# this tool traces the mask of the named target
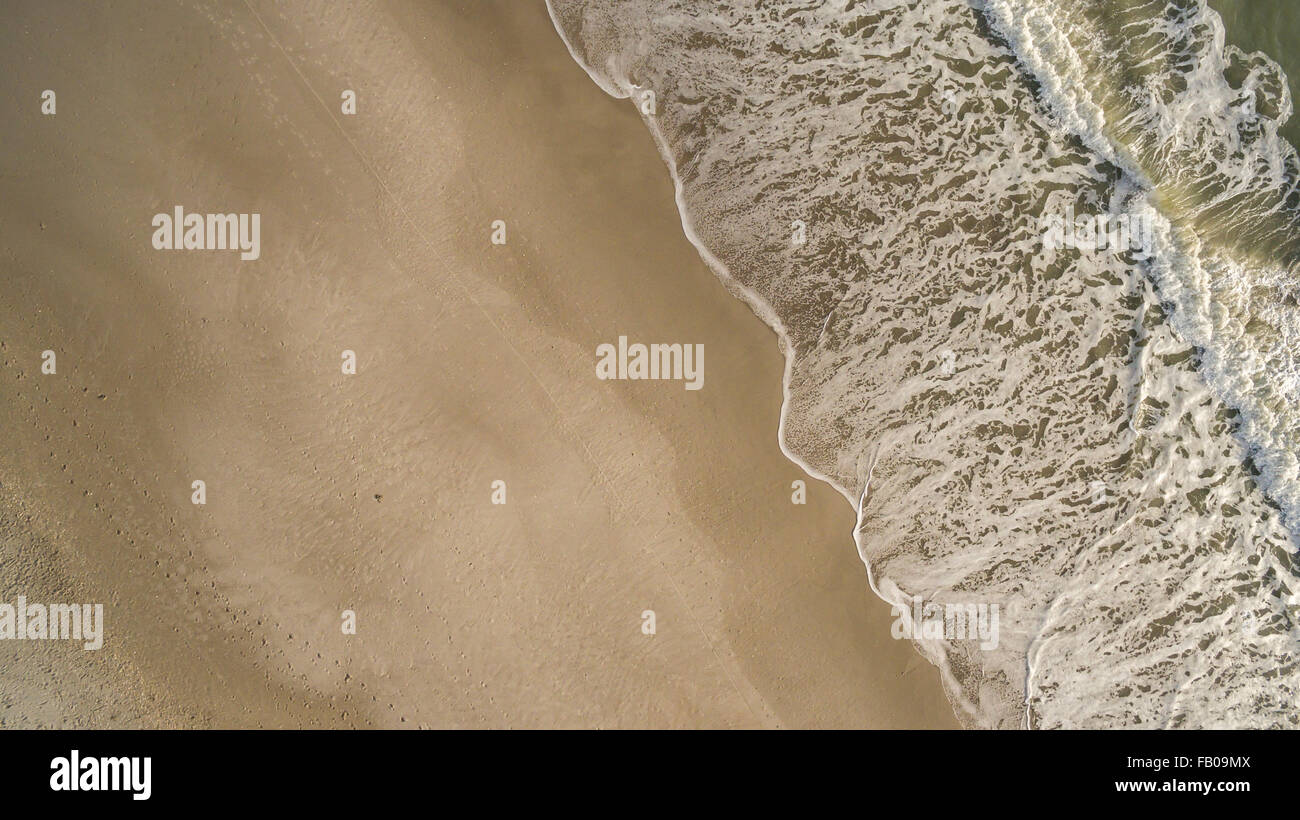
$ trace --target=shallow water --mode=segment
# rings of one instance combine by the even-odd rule
[[[1247,52],[1261,51],[1280,65],[1288,78],[1293,100],[1297,95],[1297,83],[1300,79],[1300,4],[1290,0],[1210,0],[1209,5],[1220,14],[1226,29],[1227,41]],[[1300,120],[1294,117],[1281,128],[1282,135],[1293,145],[1300,145]]]
[[[637,105],[674,173],[685,231],[715,270],[779,332],[788,359],[781,441],[790,457],[831,482],[859,509],[858,546],[876,592],[910,613],[912,599],[999,607],[998,647],[967,639],[922,638],[917,647],[939,666],[959,717],[979,726],[1299,726],[1295,557],[1300,526],[1300,241],[1296,153],[1277,133],[1293,102],[1278,64],[1227,45],[1219,18],[1202,1],[932,0],[821,3],[551,0],[552,16],[575,57],[604,89]],[[1140,249],[1045,241],[1052,218],[1066,215],[1148,226],[1151,234]]]

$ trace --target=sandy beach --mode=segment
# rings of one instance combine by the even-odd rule
[[[88,652],[69,642],[0,641],[0,727],[350,727],[957,728],[935,669],[890,632],[890,608],[873,596],[851,536],[855,515],[838,492],[802,474],[777,446],[783,364],[775,335],[714,277],[683,234],[668,172],[631,104],[607,97],[569,56],[540,2],[197,2],[25,5],[10,12],[0,89],[14,114],[3,123],[0,340],[0,588],[6,598],[104,603],[104,649]],[[260,258],[245,262],[235,252],[155,250],[150,219],[179,205],[189,211],[261,214]],[[687,391],[679,381],[598,381],[595,350],[620,338],[704,345],[705,388]],[[42,90],[57,91],[57,114],[41,114]],[[794,481],[807,482],[807,504],[791,503]],[[57,372],[42,373],[44,350],[57,353]],[[193,481],[204,481],[206,504],[192,504]],[[343,91],[355,91],[356,114],[342,112]],[[343,373],[344,350],[355,353],[356,374]],[[343,633],[344,611],[355,613],[356,634]],[[492,243],[495,221],[504,222],[505,244]]]

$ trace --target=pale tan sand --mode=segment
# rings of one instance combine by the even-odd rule
[[[539,2],[114,4],[26,3],[8,14],[0,82],[7,104],[1,189],[0,409],[7,440],[0,456],[0,597],[104,602],[106,648],[88,653],[70,643],[0,642],[0,721],[3,725],[657,727],[956,726],[935,672],[906,642],[891,640],[889,609],[871,596],[850,536],[854,516],[838,493],[809,479],[807,506],[790,504],[791,482],[804,477],[776,445],[782,364],[774,335],[716,281],[682,234],[667,173],[631,105],[607,98],[569,57]],[[705,344],[705,389],[691,393],[675,382],[597,382],[594,348],[619,337]],[[149,219],[179,204],[198,212],[260,212],[262,259],[241,263],[233,252],[154,251]],[[40,91],[58,91],[58,115],[40,116]],[[39,373],[41,350],[58,351],[58,374]],[[342,89],[357,90],[358,115],[340,114]],[[489,244],[492,220],[507,221],[508,245]],[[359,374],[340,373],[341,350],[358,352]],[[191,480],[207,481],[207,505],[190,504]],[[358,613],[358,635],[341,634],[343,609]],[[508,482],[508,504],[489,503],[495,479]],[[657,635],[641,634],[645,609],[657,612]]]

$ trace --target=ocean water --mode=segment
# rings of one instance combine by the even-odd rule
[[[787,360],[780,442],[791,459],[838,488],[859,513],[855,539],[874,593],[910,612],[912,600],[999,607],[997,648],[955,636],[918,638],[917,648],[938,667],[957,713],[968,725],[996,727],[1299,727],[1300,337],[1300,161],[1281,131],[1294,110],[1285,71],[1269,57],[1229,45],[1220,15],[1201,0],[548,0],[553,20],[573,55],[602,88],[638,107],[673,174],[685,232],[717,274],[777,331]],[[1045,242],[1051,217],[1087,215],[1150,229],[1143,248]]]
[[[1262,52],[1279,64],[1288,78],[1292,96],[1296,97],[1300,75],[1300,4],[1292,0],[1210,0],[1209,5],[1219,13],[1227,32],[1227,41],[1234,44],[1246,52]],[[1300,117],[1293,117],[1279,129],[1292,146],[1300,146]]]

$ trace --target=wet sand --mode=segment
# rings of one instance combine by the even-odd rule
[[[105,649],[89,653],[68,642],[0,641],[0,721],[6,726],[956,727],[934,670],[906,642],[891,640],[889,608],[872,596],[850,535],[854,516],[837,492],[802,475],[777,447],[782,362],[774,335],[714,278],[682,234],[667,171],[629,102],[608,99],[569,57],[540,3],[188,3],[91,9],[71,3],[25,4],[7,30],[3,178],[0,409],[9,437],[0,460],[0,585],[12,596],[105,603]],[[595,348],[618,339],[705,345],[705,389],[687,392],[680,382],[597,381]],[[192,212],[261,213],[261,258],[220,251],[155,251],[149,220],[178,205]],[[58,91],[57,115],[40,114],[40,92]],[[57,374],[39,372],[44,349],[58,352]],[[342,90],[356,90],[357,114],[340,112]],[[791,504],[792,481],[807,481],[807,504]],[[341,351],[356,351],[357,374],[341,373]],[[206,481],[206,505],[191,504],[192,480]],[[506,222],[506,245],[491,244],[493,220]],[[341,632],[343,610],[356,612],[357,634]],[[496,480],[506,482],[506,504],[491,503]],[[655,635],[642,633],[644,611],[655,612]]]

